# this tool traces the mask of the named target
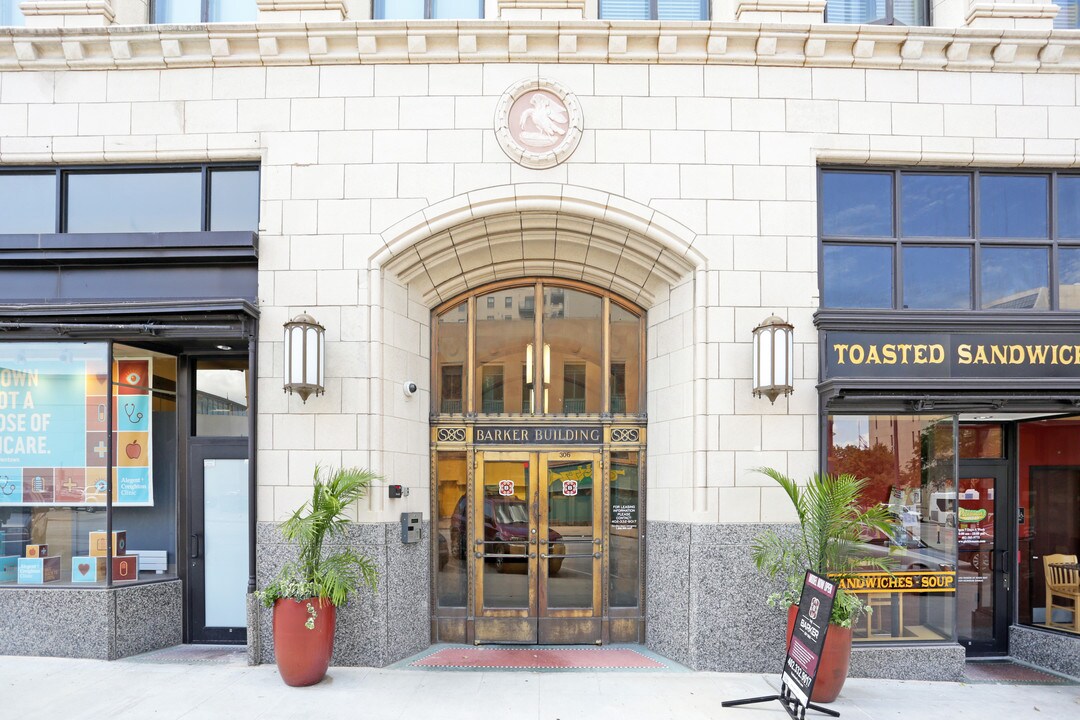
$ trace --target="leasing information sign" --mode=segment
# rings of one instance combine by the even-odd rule
[[[108,402],[113,402],[113,502],[118,505],[152,506],[151,462],[150,358],[123,359],[113,362],[114,392],[109,394],[106,375],[107,348],[104,344],[12,343],[0,355],[0,506],[82,506],[106,504],[107,481]]]
[[[781,681],[805,708],[809,703],[819,666],[837,587],[835,582],[807,571],[793,630],[790,638]]]

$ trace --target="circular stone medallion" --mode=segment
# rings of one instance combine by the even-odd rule
[[[559,83],[542,78],[519,81],[506,90],[497,106],[495,118],[496,136],[505,153],[516,162],[526,167],[538,169],[550,168],[566,160],[580,142],[583,125],[582,109],[575,96]]]

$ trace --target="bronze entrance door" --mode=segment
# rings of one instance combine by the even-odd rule
[[[601,576],[605,546],[601,518],[603,490],[600,453],[558,450],[541,452],[478,452],[473,500],[472,531],[474,640],[478,643],[599,643],[601,639]]]

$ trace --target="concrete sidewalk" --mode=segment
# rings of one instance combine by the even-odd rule
[[[724,700],[774,693],[778,684],[774,676],[685,672],[572,672],[442,671],[399,669],[334,668],[320,685],[298,690],[283,685],[274,666],[248,667],[237,654],[213,664],[160,663],[137,658],[112,662],[47,658],[0,657],[0,718],[16,720],[187,718],[191,719],[352,718],[367,720],[692,720],[717,718],[751,720],[788,717],[778,703],[723,709],[719,704]],[[898,718],[956,720],[967,718],[989,720],[1063,719],[1080,717],[1080,686],[978,684],[850,679],[834,708],[847,720]]]

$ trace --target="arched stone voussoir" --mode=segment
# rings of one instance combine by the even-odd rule
[[[406,284],[424,279],[422,295],[431,307],[487,282],[536,275],[582,280],[610,289],[648,308],[662,288],[705,266],[703,255],[693,247],[697,234],[675,219],[627,198],[576,186],[541,183],[527,183],[480,189],[438,202],[398,222],[382,233],[383,247],[371,259],[372,265],[390,273]]]

